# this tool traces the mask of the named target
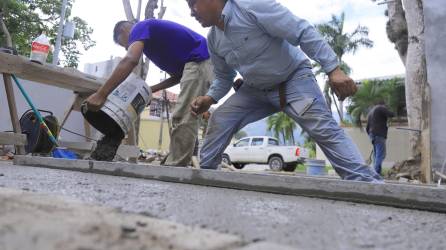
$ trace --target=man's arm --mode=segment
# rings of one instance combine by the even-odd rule
[[[389,110],[387,107],[383,106],[381,110],[384,115],[389,118],[395,117],[395,113]]]
[[[199,115],[209,110],[212,104],[215,104],[229,92],[233,84],[233,81],[236,75],[236,71],[229,66],[222,57],[215,53],[213,49],[212,42],[212,38],[208,38],[208,45],[211,58],[214,68],[215,79],[211,85],[209,90],[206,96],[201,96],[196,98],[191,104],[191,111],[193,115]]]
[[[225,59],[216,54],[210,41],[209,44],[209,50],[212,63],[213,62],[215,79],[211,85],[207,95],[211,97],[216,103],[227,94],[230,90],[233,84],[233,81],[237,74],[235,70],[230,67],[226,62]]]
[[[92,111],[98,111],[102,107],[106,100],[109,94],[127,78],[132,71],[138,64],[145,44],[141,41],[132,43],[129,48],[125,57],[121,60],[116,68],[112,73],[109,79],[105,83],[104,85],[100,87],[97,91],[86,100],[88,109]]]
[[[173,76],[155,85],[151,86],[152,93],[158,92],[158,91],[162,90],[167,89],[176,85],[180,82],[181,78],[181,76]]]
[[[306,55],[319,63],[328,75],[330,85],[340,100],[344,100],[345,98],[354,94],[357,90],[356,85],[352,79],[346,75],[339,67],[339,62],[337,56],[329,45],[313,26],[309,24],[306,20],[296,17],[291,11],[275,1],[271,0],[258,0],[246,4],[246,9],[248,14],[265,32],[274,37],[278,37],[283,39],[295,46],[299,46]]]
[[[284,39],[294,46],[298,46],[312,59],[318,62],[326,73],[332,72],[334,70],[339,66],[338,58],[332,49],[325,40],[313,26],[307,21],[296,16],[288,9],[277,2],[272,0],[258,0],[247,6],[247,12],[259,25],[267,33],[274,37],[278,37]]]

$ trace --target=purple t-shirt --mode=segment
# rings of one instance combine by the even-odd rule
[[[170,21],[154,19],[149,19],[136,23],[130,34],[128,44],[130,45],[136,41],[144,41],[144,54],[155,64],[162,70],[172,75],[181,75],[183,71],[185,64],[192,61],[197,62],[203,61],[209,58],[209,54],[206,39],[202,36],[188,28],[179,24]]]

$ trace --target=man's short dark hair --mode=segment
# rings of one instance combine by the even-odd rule
[[[123,25],[127,23],[133,25],[134,23],[130,21],[124,20],[122,21],[117,22],[114,28],[113,33],[113,39],[115,43],[118,43],[119,42],[118,39],[119,34]]]

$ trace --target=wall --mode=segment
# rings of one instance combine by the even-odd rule
[[[57,118],[61,122],[65,112],[70,107],[74,97],[73,91],[29,81],[19,79],[25,90],[32,100],[35,106],[39,109],[52,111]],[[4,86],[3,77],[0,75],[0,131],[12,131],[12,126],[9,111],[9,109]],[[78,112],[73,111],[64,127],[75,132],[85,135],[84,124],[82,115]],[[24,112],[30,108],[13,81],[15,97],[19,119]],[[60,139],[66,141],[85,141],[85,139],[67,132],[63,131],[61,133]]]
[[[446,134],[445,130],[446,120],[446,73],[445,69],[446,65],[446,31],[445,27],[446,21],[446,2],[443,0],[424,0],[425,28],[426,53],[428,76],[428,82],[431,88],[431,112],[432,116],[431,125],[431,164],[433,170],[440,170],[445,159],[446,155]]]
[[[159,146],[160,120],[158,119],[141,119],[140,125],[139,136],[139,148],[146,150],[158,150]],[[163,135],[162,140],[163,138],[161,150],[164,151],[168,151],[170,142],[169,130],[166,119],[163,124]]]
[[[391,167],[396,162],[408,159],[410,153],[407,145],[409,145],[408,131],[396,129],[397,128],[389,128],[388,138],[387,143],[387,156],[383,164],[384,167]],[[366,132],[361,130],[357,128],[344,128],[345,132],[351,137],[354,142],[358,147],[362,155],[365,160],[369,159],[372,150],[372,146]],[[317,158],[326,160],[326,158],[322,151],[317,147]],[[327,160],[327,164],[329,163]]]

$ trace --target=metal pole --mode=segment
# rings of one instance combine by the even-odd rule
[[[62,35],[64,26],[64,22],[66,11],[67,0],[63,0],[62,5],[60,20],[59,24],[57,37],[56,41],[55,48],[53,55],[53,64],[56,65],[57,65],[59,57],[60,49],[61,49]]]

